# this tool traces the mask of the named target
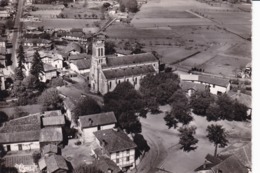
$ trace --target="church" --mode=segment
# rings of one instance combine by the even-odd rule
[[[154,74],[159,73],[159,60],[151,53],[146,53],[130,55],[123,56],[117,57],[116,56],[112,57],[107,57],[105,54],[105,39],[100,37],[95,37],[93,40],[92,52],[91,65],[89,76],[89,80],[91,89],[91,92],[95,93],[99,93],[103,95],[114,90],[117,85],[123,82],[128,81],[138,90],[140,86],[140,80],[148,74]]]

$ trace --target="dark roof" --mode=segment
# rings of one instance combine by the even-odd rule
[[[47,144],[49,145],[45,145],[42,149],[42,153],[44,154],[53,153],[57,154],[58,152],[58,147],[57,146],[52,144]]]
[[[81,52],[81,46],[79,44],[72,42],[70,43],[69,43],[65,49],[65,52],[68,53],[71,51],[76,50],[74,51]]]
[[[45,158],[47,169],[48,172],[51,173],[52,173],[60,169],[64,170],[68,170],[68,167],[66,161],[62,156],[58,155],[52,155],[50,156],[46,158]]]
[[[103,70],[104,76],[105,74],[106,79],[110,79],[121,78],[127,76],[135,76],[144,75],[149,73],[153,73],[156,72],[153,66],[151,65],[144,65],[142,66],[138,66],[125,68],[115,69],[107,70]]]
[[[104,157],[100,157],[92,163],[100,170],[105,173],[109,171],[107,170],[111,170],[113,173],[117,173],[121,172],[121,169],[117,166],[115,162],[113,162],[110,158]]]
[[[221,159],[210,154],[206,154],[208,155],[205,157],[205,159],[213,164],[217,164],[221,162],[222,160]]]
[[[64,125],[65,123],[65,117],[63,116],[53,116],[51,117],[43,117],[42,122],[43,122],[43,126],[49,126],[60,125]]]
[[[62,128],[60,127],[47,127],[42,129],[41,128],[40,137],[40,142],[59,142],[63,141],[63,139]]]
[[[228,87],[227,86],[229,83],[229,79],[220,78],[207,76],[199,76],[199,79],[197,79],[201,82],[203,82],[211,84],[220,86],[224,87]]]
[[[136,148],[136,145],[123,131],[119,130],[110,129],[106,130],[102,130],[94,132],[94,134],[98,140],[102,143],[104,142],[105,143],[104,146],[105,150],[106,150],[110,153],[116,152],[118,151],[122,151],[130,149]]]
[[[91,55],[85,54],[87,53],[81,53],[83,54],[70,55],[68,58],[69,61],[74,60],[87,59],[91,59]]]
[[[21,132],[5,133],[0,133],[0,143],[5,144],[9,143],[26,142],[39,141],[40,131],[38,130],[34,131],[29,131]]]
[[[113,124],[117,122],[116,118],[114,114],[114,112],[108,112],[104,113],[94,114],[90,115],[82,116],[79,117],[81,125],[82,128],[86,128],[93,127],[100,125],[104,125]]]
[[[81,59],[79,60],[72,60],[71,63],[75,64],[79,70],[81,70],[90,69],[91,65],[91,59]]]
[[[16,155],[16,154],[14,155],[6,155],[3,159],[3,164],[7,167],[13,167],[17,164],[30,165],[34,165],[33,158],[31,154]]]
[[[191,82],[181,81],[180,84],[180,88],[181,86],[182,90],[187,91],[191,89],[195,90],[196,91],[205,91],[205,85],[199,83],[195,83]]]
[[[56,68],[51,65],[44,63],[44,72],[56,71]]]
[[[115,57],[107,57],[107,65],[108,67],[125,66],[135,64],[139,64],[149,62],[158,62],[158,59],[151,53],[141,53],[143,54],[126,55],[127,56]]]

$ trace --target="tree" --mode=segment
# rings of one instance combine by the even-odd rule
[[[25,57],[24,53],[25,55],[24,50],[22,45],[20,45],[18,51],[18,57],[17,55],[18,63],[18,67],[22,69],[24,69],[24,67],[23,63],[25,63]]]
[[[2,124],[6,122],[7,120],[8,122],[8,116],[5,112],[1,111],[0,112],[0,126],[2,126]]]
[[[159,73],[155,75],[148,75],[143,78],[140,83],[140,91],[143,95],[145,99],[147,105],[150,110],[151,106],[153,107],[152,109],[155,109],[156,105],[155,104],[156,103],[163,105],[170,103],[170,98],[174,93],[176,91],[179,89],[179,79],[177,74],[169,73]],[[156,102],[152,102],[150,100],[152,99],[156,99]],[[152,104],[150,103],[154,103],[154,105],[150,105]]]
[[[24,76],[22,68],[15,68],[14,73],[14,80],[17,80],[22,81],[24,78]]]
[[[215,125],[213,124],[208,126],[206,131],[208,132],[207,136],[210,142],[214,144],[215,147],[214,156],[218,155],[217,154],[217,149],[218,147],[222,147],[222,148],[226,146],[227,146],[228,142],[225,130],[221,125]]]
[[[101,112],[101,109],[97,102],[92,98],[90,97],[84,97],[80,99],[78,103],[77,103],[75,108],[74,111],[76,117],[74,118],[78,118],[78,116],[82,116],[87,115],[99,113]]]
[[[37,50],[34,54],[31,67],[30,73],[36,77],[39,78],[39,75],[43,73],[44,70],[43,63],[39,54]]]
[[[33,161],[37,166],[38,164],[38,163],[41,157],[41,153],[38,151],[34,151],[32,155],[33,159]]]
[[[27,77],[23,79],[22,83],[23,87],[24,85],[26,89],[34,90],[35,89],[39,89],[40,83],[39,79],[35,76],[34,75],[31,75],[27,76]]]
[[[111,55],[115,53],[116,53],[115,48],[115,43],[111,41],[106,41],[105,44],[105,54],[107,55]]]
[[[121,12],[125,12],[126,7],[125,6],[122,2],[118,4],[121,5],[119,7],[119,9]]]
[[[56,78],[52,78],[49,83],[48,86],[48,87],[52,87],[56,88],[56,87],[65,85],[65,83],[63,79],[58,77]]]
[[[138,151],[140,152],[142,152],[138,154],[140,155],[139,156],[141,155],[141,153],[143,153],[145,153],[149,151],[150,149],[150,148],[147,142],[143,136],[142,134],[135,134],[133,138],[133,140],[137,146]],[[138,155],[137,157],[135,158],[138,158]]]
[[[52,88],[45,90],[38,98],[38,104],[39,102],[42,106],[43,111],[55,110],[62,109],[62,99],[59,94],[58,90],[53,88]]]
[[[198,142],[198,138],[197,140],[194,136],[196,133],[196,127],[194,126],[190,126],[192,127],[181,127],[177,130],[181,133],[178,136],[180,137],[179,144],[181,145],[181,149],[182,149],[187,152],[192,151],[190,150],[194,150],[198,147],[193,145],[196,145]]]
[[[219,107],[219,115],[221,119],[225,119],[229,120],[229,121],[234,119],[233,111],[232,104],[233,106],[233,101],[231,99],[227,94],[223,94],[223,95],[218,96],[218,98],[216,102]]]
[[[123,112],[119,117],[118,122],[121,128],[126,130],[127,133],[141,133],[142,131],[142,127],[140,121],[139,121],[137,116],[132,112]]]
[[[14,21],[12,19],[8,19],[5,24],[5,28],[8,29],[13,29],[14,25]]]
[[[171,106],[172,107],[170,113],[166,114],[165,118],[163,119],[166,121],[166,125],[170,128],[172,127],[176,128],[177,127],[177,123],[182,123],[184,126],[189,124],[193,119],[193,118],[191,115],[191,113],[190,108],[188,103],[188,99],[185,94],[182,90],[179,90],[175,92],[170,99],[172,103]]]
[[[200,91],[202,92],[195,92],[191,97],[190,103],[191,107],[192,108],[194,113],[200,115],[206,115],[206,112],[211,103],[214,102],[214,98],[210,93],[209,91],[202,91],[204,92]]]
[[[138,11],[138,5],[137,0],[120,0],[119,2],[120,6],[120,10],[121,12],[125,12],[125,8],[129,9],[127,10],[134,13]]]
[[[73,173],[103,173],[102,171],[98,169],[95,165],[88,165],[84,163],[85,164],[82,164],[77,167],[73,170]]]
[[[210,121],[218,121],[220,119],[219,110],[220,109],[218,105],[216,104],[211,104],[208,108],[206,112],[207,120]]]
[[[247,114],[248,108],[243,104],[242,104],[237,101],[236,100],[233,104],[233,110],[234,120],[239,121],[244,121],[248,119],[248,115]]]

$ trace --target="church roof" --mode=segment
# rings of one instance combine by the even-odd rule
[[[144,75],[150,73],[156,72],[153,66],[151,65],[145,65],[141,66],[131,67],[126,68],[116,69],[107,70],[103,70],[104,76],[105,74],[106,79],[111,79],[120,78],[128,76],[133,76]]]
[[[130,55],[119,57],[107,57],[107,65],[105,66],[112,67],[123,66],[135,64],[140,64],[150,62],[156,62],[159,60],[151,53],[141,53],[143,54],[138,54]]]

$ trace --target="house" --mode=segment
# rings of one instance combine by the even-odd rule
[[[109,129],[105,130],[102,130],[94,132],[95,137],[101,151],[101,154],[108,157],[114,162],[122,169],[123,168],[129,168],[131,169],[135,167],[135,150],[137,146],[136,145],[123,131],[115,129]]]
[[[91,114],[93,115],[80,116],[79,119],[79,123],[80,129],[81,129],[83,134],[83,138],[85,142],[90,142],[94,141],[94,137],[95,139],[93,132],[95,132],[99,130],[113,129],[114,128],[116,123],[117,123],[116,116],[115,118],[114,112],[105,112],[107,113]]]
[[[189,82],[183,81],[181,81],[180,84],[180,86],[184,92],[186,92],[189,97],[196,92],[204,91],[206,90],[206,86],[202,84],[198,83]]]
[[[51,65],[43,63],[45,64],[43,64],[44,66],[44,70],[42,74],[41,73],[39,77],[42,82],[46,82],[47,80],[51,80],[52,78],[57,77],[57,69]]]
[[[42,152],[43,156],[49,156],[53,154],[57,154],[58,153],[58,149],[57,145],[49,144],[45,145],[42,149]]]
[[[4,74],[0,71],[0,88],[1,90],[5,90],[6,89],[5,84],[5,78]]]
[[[202,84],[208,87],[211,93],[217,95],[224,93],[228,93],[230,89],[230,83],[229,79],[220,78],[216,77],[206,76],[201,75],[185,74],[180,74],[180,80],[182,81],[198,83]]]
[[[25,39],[23,42],[23,46],[26,47],[41,47],[50,48],[52,45],[52,41],[44,39],[37,39],[31,38],[29,39]]]
[[[42,125],[45,127],[63,127],[65,124],[65,118],[62,114],[61,116],[57,116],[43,117],[42,120]]]
[[[100,157],[93,162],[93,166],[94,165],[100,170],[104,173],[122,173],[122,170],[117,166],[115,162],[114,162],[110,159],[107,157],[102,156]]]
[[[77,41],[83,43],[89,42],[88,41],[88,40],[91,36],[84,33],[82,28],[73,28],[68,32],[64,33],[62,39],[69,41]]]
[[[5,55],[1,55],[0,53],[0,68],[2,68],[6,67],[6,56]]]
[[[56,68],[58,69],[62,69],[63,67],[63,59],[62,55],[55,51],[50,51],[46,52],[42,51],[39,51],[39,53],[41,57],[41,59],[43,62],[44,63],[51,65]]]
[[[53,173],[68,173],[69,169],[66,161],[63,157],[59,155],[54,154],[52,155],[47,157],[43,157],[43,158],[39,160],[39,167],[42,172]]]
[[[69,54],[70,56],[72,54],[73,55],[82,53],[82,47],[78,44],[74,42],[72,42],[68,44],[65,49],[65,53]]]
[[[9,152],[10,151],[20,151],[39,150],[40,148],[39,138],[40,132],[40,115],[38,114],[33,114],[35,115],[30,115],[25,117],[19,118],[6,122],[0,130],[0,144],[2,144],[5,149],[5,151]]]
[[[6,18],[10,17],[10,14],[6,9],[2,8],[0,10],[0,18]]]
[[[91,92],[96,93],[100,93],[103,95],[114,90],[117,85],[122,82],[127,81],[131,83],[135,88],[135,89],[139,89],[140,85],[140,80],[148,74],[154,74],[159,73],[159,60],[151,53],[144,53],[140,54],[123,56],[119,57],[106,57],[105,53],[105,49],[104,38],[99,36],[93,40],[91,67],[89,77],[90,80]]]
[[[81,59],[79,60],[71,60],[70,62],[70,66],[71,70],[72,70],[79,74],[85,74],[90,72],[91,63],[91,59]]]
[[[63,143],[63,135],[62,128],[60,127],[44,127],[46,128],[42,128],[40,132],[40,137],[39,139],[41,148],[42,147],[46,146],[44,145],[53,144],[59,146],[63,146],[62,141]]]
[[[17,170],[12,172],[25,173],[23,172],[29,172],[36,173],[38,170],[38,166],[34,163],[32,155],[32,153],[25,153],[21,155],[17,154],[13,155],[5,155],[2,159],[3,162],[1,163],[6,166],[5,167],[10,168],[14,168]],[[0,172],[7,173],[9,173],[8,170],[1,170],[1,168],[0,167]],[[13,171],[9,171],[11,172]]]
[[[250,116],[251,116],[252,112],[252,96],[247,94],[241,93],[241,91],[239,90],[236,92],[232,92],[232,91],[228,93],[228,94],[232,100],[238,101],[240,103],[244,105],[248,108],[247,115]]]

